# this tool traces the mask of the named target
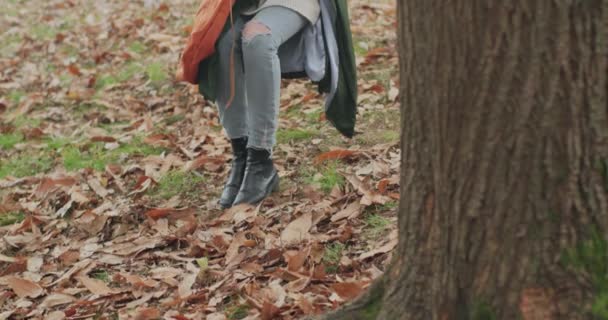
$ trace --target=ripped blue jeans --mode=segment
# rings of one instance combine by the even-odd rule
[[[251,18],[236,14],[233,28],[223,34],[218,43],[217,48],[220,58],[220,71],[218,75],[218,89],[217,102],[221,123],[230,139],[248,137],[248,148],[263,149],[271,151],[276,141],[276,136],[280,99],[281,72],[278,50],[280,46],[306,26],[308,20],[296,12],[284,7],[274,6],[263,9]],[[235,45],[233,66],[235,75],[233,102],[227,107],[231,95],[231,63],[230,58],[233,45]]]

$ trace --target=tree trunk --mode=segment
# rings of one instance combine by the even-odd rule
[[[608,0],[519,0],[497,1],[475,0],[399,0],[399,41],[401,70],[402,134],[402,191],[399,222],[400,240],[393,263],[385,275],[362,299],[327,319],[438,319],[571,319],[608,318],[608,312],[601,316],[601,308],[608,306],[608,256],[606,242],[608,225]]]

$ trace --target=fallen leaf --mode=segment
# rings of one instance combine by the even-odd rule
[[[382,179],[382,180],[378,182],[377,189],[382,193],[386,193],[388,185],[389,185],[390,180],[388,179]]]
[[[522,291],[519,307],[524,320],[534,320],[555,319],[556,314],[555,305],[555,292],[549,288],[542,288],[527,288]]]
[[[87,181],[90,187],[94,190],[96,194],[103,198],[107,197],[110,193],[110,191],[103,187],[100,182],[97,178],[92,178],[92,177],[87,180]]]
[[[397,245],[399,240],[395,239],[393,240],[392,240],[386,244],[378,248],[365,253],[361,254],[358,259],[360,260],[364,260],[375,256],[380,254],[384,254],[389,252],[393,250]]]
[[[47,320],[62,320],[66,318],[66,316],[64,312],[62,311],[52,311],[46,315],[44,319]]]
[[[161,318],[161,312],[157,308],[151,307],[147,308],[139,309],[135,317],[135,320],[148,320],[157,319]]]
[[[94,294],[102,296],[114,294],[116,292],[115,291],[109,288],[106,283],[101,280],[95,279],[90,278],[86,276],[79,276],[81,277],[77,277],[77,278],[83,286],[85,286],[88,290]]]
[[[284,245],[287,245],[300,242],[309,239],[310,237],[309,231],[312,226],[312,213],[305,213],[300,217],[292,222],[285,228],[281,234],[281,240]]]
[[[338,294],[341,298],[347,301],[353,300],[360,295],[363,290],[363,285],[358,282],[345,282],[341,283],[337,283],[332,285],[332,290]]]
[[[238,224],[246,220],[248,220],[258,215],[258,208],[248,204],[242,204],[233,207],[228,210],[232,211],[233,223]]]
[[[338,160],[351,159],[360,154],[359,152],[351,150],[339,149],[335,150],[323,153],[319,155],[315,158],[315,164],[319,164],[325,161],[332,160]]]
[[[336,222],[340,220],[348,218],[350,219],[359,216],[362,210],[361,205],[359,202],[354,202],[349,205],[344,209],[338,212],[331,217],[331,222]]]
[[[276,319],[280,312],[280,309],[278,308],[273,304],[269,302],[264,302],[262,309],[262,313],[261,316],[262,320],[272,320]]]
[[[40,296],[44,294],[44,290],[41,286],[34,282],[29,280],[11,276],[5,279],[7,284],[19,297],[24,298],[35,298]]]
[[[60,293],[52,293],[46,297],[40,305],[40,307],[45,308],[52,308],[56,306],[68,304],[73,302],[76,301],[76,297],[75,297],[71,295]]]
[[[285,254],[285,258],[288,265],[288,270],[291,271],[296,272],[300,270],[304,265],[310,253],[310,247],[306,250],[295,251],[287,252]]]

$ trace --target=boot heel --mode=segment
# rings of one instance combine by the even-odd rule
[[[277,174],[273,187],[272,190],[273,193],[278,192],[280,191],[280,187],[279,178]]]

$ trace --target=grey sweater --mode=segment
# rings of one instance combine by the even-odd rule
[[[319,0],[259,0],[259,4],[243,12],[243,14],[248,15],[252,15],[264,8],[272,6],[282,6],[293,10],[297,12],[306,18],[311,24],[315,24],[318,18],[319,18],[320,10]]]

